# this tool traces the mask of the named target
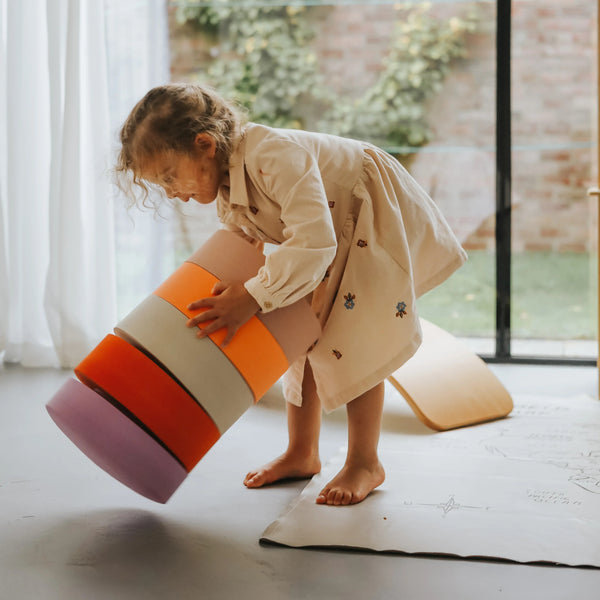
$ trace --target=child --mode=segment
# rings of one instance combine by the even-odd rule
[[[190,328],[214,318],[198,335],[203,336],[225,327],[227,345],[239,328],[258,311],[267,312],[307,297],[322,326],[322,336],[306,356],[291,365],[282,382],[288,410],[289,445],[286,451],[272,462],[248,473],[243,483],[253,489],[285,478],[309,478],[321,470],[318,448],[322,407],[328,412],[345,404],[348,418],[348,452],[344,467],[316,498],[317,504],[344,505],[360,502],[384,481],[385,474],[377,453],[383,406],[384,380],[414,354],[421,341],[415,298],[441,283],[464,262],[466,255],[433,202],[394,158],[372,145],[355,140],[295,130],[281,130],[243,121],[231,105],[212,91],[193,84],[169,84],[152,89],[134,108],[122,128],[117,173],[133,175],[133,182],[147,192],[149,184],[163,188],[168,197],[205,204],[216,202],[217,215],[226,228],[254,241],[277,244],[256,276],[242,284],[218,283],[211,298],[198,299],[189,309],[209,309],[188,321]]]

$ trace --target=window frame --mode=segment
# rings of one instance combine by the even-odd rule
[[[511,350],[511,320],[512,210],[512,147],[511,62],[512,0],[497,0],[496,23],[496,208],[495,231],[496,257],[496,326],[495,355],[481,355],[486,362],[497,363],[556,365],[595,366],[597,362],[596,358],[574,357],[529,356],[523,355],[513,356]]]

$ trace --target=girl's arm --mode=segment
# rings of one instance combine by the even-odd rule
[[[307,150],[290,141],[275,140],[261,143],[246,161],[248,172],[254,183],[271,199],[281,207],[280,217],[284,224],[284,242],[266,257],[265,263],[256,276],[242,284],[222,282],[215,285],[212,297],[201,299],[189,305],[190,310],[202,308],[209,309],[187,321],[190,327],[215,319],[198,333],[198,337],[204,337],[221,328],[228,329],[223,344],[227,345],[241,326],[259,310],[266,312],[288,305],[304,297],[314,290],[322,280],[328,267],[334,259],[337,247],[336,235],[317,161]],[[229,228],[237,233],[237,229]]]
[[[316,158],[308,150],[289,140],[274,139],[261,143],[246,161],[247,170],[255,185],[281,207],[281,219],[284,224],[283,234],[284,242],[276,247],[266,258],[265,264],[256,275],[245,283],[245,287],[256,300],[264,312],[293,303],[313,291],[322,280],[327,269],[334,259],[337,248],[336,235],[327,198]]]

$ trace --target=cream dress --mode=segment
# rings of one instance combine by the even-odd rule
[[[265,313],[312,294],[311,305],[323,328],[321,337],[308,354],[291,365],[284,378],[284,395],[291,404],[302,405],[301,390],[305,359],[310,361],[322,407],[328,412],[356,398],[391,374],[412,356],[422,341],[415,299],[442,282],[467,260],[465,253],[434,203],[395,158],[370,144],[329,135],[249,124],[230,162],[229,179],[221,186],[217,200],[218,215],[225,227],[276,246],[257,275],[244,284]]]

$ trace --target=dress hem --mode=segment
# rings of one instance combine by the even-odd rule
[[[409,360],[415,353],[421,344],[422,340],[422,334],[419,328],[409,343],[391,360],[368,376],[337,394],[329,397],[322,397],[318,392],[319,384],[317,375],[315,375],[317,390],[323,410],[328,414],[340,407],[355,399],[384,380]]]
[[[446,280],[466,262],[467,258],[466,252],[463,250],[461,254],[457,258],[420,285],[415,290],[415,296],[418,298],[435,288]]]

